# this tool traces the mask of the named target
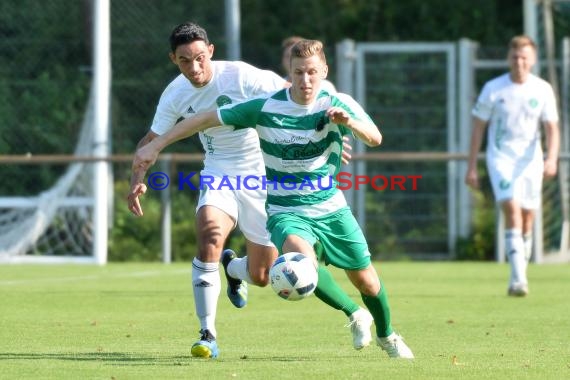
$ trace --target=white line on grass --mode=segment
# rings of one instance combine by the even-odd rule
[[[91,275],[71,277],[45,278],[40,278],[20,280],[10,280],[0,281],[0,286],[21,285],[27,285],[33,283],[60,283],[90,280],[99,280],[103,278],[125,278],[148,277],[164,275],[166,271],[144,271],[140,272],[134,272],[99,275]],[[168,271],[167,274],[189,274],[189,269],[178,269],[180,270]]]

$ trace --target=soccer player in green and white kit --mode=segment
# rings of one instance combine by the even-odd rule
[[[191,354],[196,357],[217,357],[219,353],[216,326],[217,303],[221,286],[219,271],[220,260],[226,272],[228,286],[227,294],[234,307],[244,307],[247,301],[247,282],[264,287],[268,282],[268,271],[278,253],[271,241],[266,226],[267,215],[265,211],[266,193],[264,189],[230,188],[214,191],[201,191],[196,210],[196,224],[198,248],[192,263],[192,281],[196,314],[200,324],[200,338],[192,345]],[[178,119],[190,117],[194,113],[212,111],[223,104],[236,103],[270,93],[289,86],[284,79],[272,72],[256,68],[243,62],[213,61],[214,45],[209,42],[206,31],[196,23],[186,22],[175,27],[170,36],[171,51],[170,58],[182,73],[165,88],[158,105],[151,128],[139,143],[139,148],[173,128]],[[234,131],[232,125],[204,130],[199,136],[206,154],[201,175],[215,180],[216,185],[228,180],[234,183],[241,174],[264,175],[264,166],[258,136],[253,128]],[[368,311],[357,304],[338,286],[326,268],[321,265],[318,270],[322,280],[315,291],[316,296],[324,302],[348,316],[355,349],[361,349],[372,341],[370,330],[373,318]],[[135,215],[142,216],[143,212],[139,198],[146,190],[146,186],[136,172],[132,176],[130,193],[127,198],[129,208]],[[223,250],[227,237],[238,225],[246,240],[247,256],[237,258],[232,250]]]
[[[267,185],[268,193],[266,207],[268,218],[267,226],[273,242],[281,254],[293,251],[300,252],[316,260],[315,245],[318,241],[323,249],[320,253],[325,262],[344,270],[373,316],[376,327],[377,344],[391,357],[411,359],[415,356],[400,336],[393,331],[387,293],[371,263],[370,254],[366,240],[347,204],[342,192],[337,189],[335,178],[340,169],[343,135],[352,134],[370,146],[380,145],[382,137],[373,121],[352,98],[345,94],[330,94],[322,90],[320,84],[328,72],[322,42],[314,40],[302,40],[293,46],[291,52],[291,65],[292,87],[278,91],[272,95],[221,108],[214,112],[202,113],[179,123],[172,129],[137,151],[132,169],[142,175],[155,161],[159,152],[169,144],[204,129],[219,125],[233,125],[237,128],[255,127],[260,139],[267,179],[276,183]]]

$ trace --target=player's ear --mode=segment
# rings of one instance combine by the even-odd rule
[[[328,74],[328,65],[325,64],[323,67],[322,74],[322,79],[326,79]]]
[[[212,58],[214,51],[214,45],[212,44],[211,43],[208,47],[209,54],[209,58]]]
[[[173,64],[174,63],[176,65],[178,65],[176,59],[176,55],[174,53],[170,52],[169,55],[169,57]]]

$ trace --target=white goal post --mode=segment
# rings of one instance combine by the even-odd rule
[[[93,75],[91,90],[82,125],[79,140],[73,154],[77,156],[91,156],[102,159],[94,162],[73,162],[51,188],[33,197],[0,197],[0,263],[90,263],[102,265],[107,263],[107,250],[109,215],[109,202],[112,196],[109,185],[110,165],[105,158],[109,156],[109,115],[111,72],[110,45],[110,0],[94,0],[93,47]]]

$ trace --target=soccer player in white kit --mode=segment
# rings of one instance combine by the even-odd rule
[[[477,172],[477,155],[481,147],[485,130],[489,126],[488,133],[486,156],[487,167],[495,199],[500,204],[505,220],[505,243],[511,270],[508,288],[508,296],[524,296],[528,294],[527,265],[531,255],[534,214],[541,201],[542,179],[556,176],[559,147],[559,138],[558,115],[555,96],[551,85],[542,79],[532,74],[531,70],[537,59],[536,45],[528,36],[515,36],[510,42],[508,57],[510,71],[486,83],[482,90],[472,111],[474,117],[468,165],[465,181],[468,186],[475,189],[479,187],[479,180]],[[542,123],[546,134],[546,158],[542,153],[540,128]]]
[[[216,179],[212,187],[217,188],[222,181],[229,181],[234,184],[217,190],[201,190],[196,212],[196,223],[198,242],[198,252],[192,263],[192,280],[196,313],[200,321],[200,339],[192,346],[191,353],[197,357],[218,357],[219,351],[216,340],[217,333],[215,323],[218,296],[220,292],[219,264],[220,258],[225,269],[228,282],[227,296],[235,307],[244,307],[247,301],[247,282],[262,286],[268,285],[268,269],[278,255],[266,229],[267,217],[265,211],[266,190],[262,188],[238,188],[238,176],[263,177],[265,171],[258,138],[254,130],[249,128],[237,130],[232,125],[207,129],[199,134],[205,152],[204,167],[200,176]],[[171,129],[180,118],[187,118],[196,113],[215,110],[219,107],[274,92],[288,86],[287,82],[271,71],[261,70],[243,62],[212,61],[214,46],[210,44],[205,30],[194,23],[184,23],[175,28],[170,37],[171,50],[170,57],[182,73],[168,85],[161,96],[150,131],[142,138],[136,148],[140,148]],[[340,289],[326,268],[319,266],[319,284],[315,293],[319,299],[336,309],[341,310],[349,317],[354,347],[359,350],[371,342],[370,327],[373,319],[369,312],[357,304]],[[128,207],[137,216],[143,215],[139,197],[147,191],[143,180],[133,169]],[[239,258],[230,250],[222,251],[226,239],[237,224],[246,238],[247,257]]]

